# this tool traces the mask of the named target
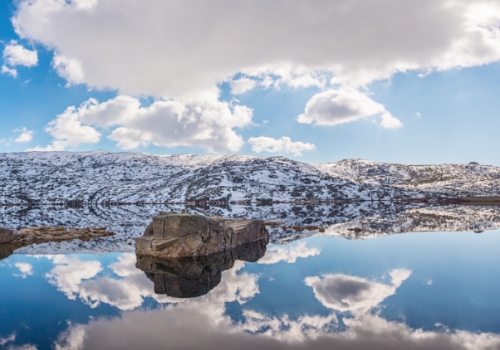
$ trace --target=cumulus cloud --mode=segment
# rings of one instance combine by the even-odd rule
[[[11,146],[13,141],[13,139],[0,139],[0,144],[2,144],[6,146]]]
[[[73,106],[68,108],[54,120],[49,123],[45,129],[46,132],[50,133],[54,140],[51,145],[44,147],[39,146],[34,148],[28,149],[28,151],[62,151],[70,147],[74,147],[84,143],[97,143],[100,141],[101,133],[91,126],[83,125],[79,118],[78,111],[81,110]]]
[[[76,59],[70,58],[57,54],[55,54],[53,58],[52,65],[58,74],[68,82],[68,85],[83,83],[84,81],[84,74],[81,62]]]
[[[45,148],[38,148],[33,150],[60,150],[83,143],[97,143],[100,139],[101,134],[94,127],[105,129],[115,127],[110,133],[108,138],[117,142],[118,147],[127,150],[151,144],[168,147],[183,146],[197,146],[205,148],[212,152],[238,151],[244,143],[242,137],[235,132],[233,128],[240,128],[250,125],[252,120],[252,110],[247,107],[218,101],[203,101],[196,103],[184,103],[163,100],[157,101],[147,107],[142,107],[140,101],[133,97],[120,95],[114,99],[101,103],[94,99],[87,100],[79,107],[70,107],[49,124],[46,129],[54,138],[53,144]]]
[[[289,137],[282,137],[281,139],[277,139],[261,136],[263,137],[251,137],[248,141],[249,144],[252,145],[252,150],[257,153],[265,152],[274,153],[291,153],[296,156],[301,156],[303,151],[308,151],[313,150],[316,148],[314,144],[310,143],[296,142],[292,142]]]
[[[47,275],[48,280],[67,296],[71,300],[78,298],[93,309],[103,303],[113,306],[124,311],[134,310],[142,305],[145,298],[151,298],[160,303],[188,303],[186,300],[155,294],[153,284],[142,271],[135,267],[136,258],[135,254],[125,253],[119,256],[118,261],[108,266],[119,278],[109,275],[97,276],[103,269],[98,261],[82,261],[76,258],[52,257],[55,266]],[[215,290],[191,303],[187,307],[195,307],[204,302],[211,302],[219,309],[218,313],[223,313],[222,305],[226,302],[237,302],[242,304],[258,293],[257,276],[252,274],[237,272],[243,268],[244,262],[236,261],[232,269],[224,272],[220,283]],[[207,308],[206,312],[211,313]]]
[[[10,44],[6,45],[3,51],[3,57],[4,61],[10,66],[23,66],[30,67],[38,65],[38,55],[36,50],[30,50],[25,48],[21,45],[17,44],[17,42],[13,41]]]
[[[296,350],[319,349],[359,350],[363,349],[386,350],[412,349],[419,350],[431,349],[450,350],[486,350],[495,349],[500,346],[500,336],[490,333],[476,333],[464,331],[446,332],[428,331],[413,329],[402,323],[387,321],[379,316],[369,313],[353,318],[343,318],[347,330],[339,330],[337,319],[333,313],[327,316],[303,316],[295,320],[290,319],[287,315],[276,317],[267,316],[254,311],[244,310],[242,322],[233,322],[220,306],[209,302],[202,304],[190,301],[181,305],[169,306],[160,310],[127,312],[116,318],[106,318],[90,321],[88,325],[74,325],[61,335],[55,346],[56,350],[113,349],[133,348],[150,349],[162,348],[168,343],[170,348],[198,348],[219,350],[222,346],[229,349]]]
[[[257,86],[257,82],[255,80],[244,77],[241,78],[233,81],[232,81],[230,85],[231,87],[231,92],[233,95],[237,95],[242,94],[253,89]]]
[[[16,334],[14,333],[10,335],[5,337],[0,337],[0,346],[3,346],[8,343],[11,342],[15,341],[16,337]]]
[[[332,89],[322,92],[313,96],[307,103],[304,114],[301,114],[297,119],[299,123],[322,125],[330,126],[347,123],[373,116],[381,116],[381,125],[385,128],[397,128],[402,127],[402,123],[388,112],[383,105],[379,104],[363,93],[355,89],[342,88],[337,90]]]
[[[24,127],[20,129],[15,129],[14,132],[17,132],[21,134],[15,139],[16,144],[17,143],[24,143],[31,142],[33,139],[34,130],[29,130],[25,127]]]
[[[396,293],[396,289],[400,287],[403,281],[409,278],[412,272],[404,269],[397,269],[390,272],[391,280],[391,285],[379,283],[358,277],[340,274],[330,275],[326,275],[321,278],[316,276],[306,278],[305,283],[312,288],[317,299],[326,307],[343,312],[350,311],[366,311],[377,306],[388,297]]]
[[[112,1],[94,0],[19,0],[12,22],[19,37],[41,44],[55,52],[53,67],[70,85],[83,83],[91,88],[116,90],[122,95],[153,96],[162,100],[156,107],[165,112],[167,129],[151,130],[151,123],[145,122],[146,127],[135,118],[132,125],[117,125],[110,138],[126,149],[149,144],[164,146],[195,145],[214,151],[240,149],[243,140],[225,123],[208,122],[194,106],[218,114],[224,121],[232,108],[219,101],[220,83],[230,82],[234,94],[244,93],[258,86],[279,88],[283,83],[293,87],[314,87],[327,90],[313,97],[298,121],[320,125],[338,125],[375,115],[380,116],[382,128],[399,128],[403,124],[382,106],[359,90],[376,80],[391,78],[395,73],[413,70],[426,74],[433,71],[489,64],[500,60],[500,4],[487,0],[422,0],[327,1],[319,0],[243,0],[236,3],[226,0],[178,2],[171,0],[150,0],[147,6],[138,6],[135,0]],[[152,109],[144,108],[145,120],[157,120]],[[69,143],[57,139],[49,149],[67,147]],[[191,120],[198,120],[206,132],[197,131]],[[243,74],[244,78],[232,80]]]
[[[60,334],[57,341],[55,342],[54,347],[55,350],[78,350],[82,349],[86,334],[86,327],[82,325],[74,325],[64,332]]]
[[[115,2],[103,1],[21,0],[12,21],[18,34],[52,48],[64,57],[70,57],[79,61],[85,72],[84,81],[92,87],[117,89],[126,94],[176,97],[215,89],[217,84],[241,72],[264,72],[279,78],[295,71],[307,72],[313,78],[315,73],[326,72],[335,77],[335,81],[356,86],[391,77],[394,73],[415,70],[425,71],[486,64],[500,60],[499,31],[500,5],[494,1],[440,0],[424,0],[417,3],[411,0],[394,1],[382,0],[363,2],[345,0],[330,2],[311,0],[306,3],[299,0],[240,1],[237,5],[229,0],[218,0],[209,4],[201,0],[188,3],[159,0],[151,0],[147,6],[138,6],[134,0]],[[185,28],[186,18],[190,21],[189,31]]]
[[[50,283],[54,285],[70,299],[75,300],[79,292],[79,288],[83,281],[94,278],[102,269],[100,262],[96,261],[82,261],[77,258],[68,258],[64,256],[48,257],[54,261],[55,266],[46,276]]]
[[[23,279],[33,274],[33,266],[31,265],[32,264],[19,262],[20,263],[15,263],[14,265],[20,272],[20,274],[14,274],[14,276],[23,278]]]
[[[258,294],[257,275],[240,272],[245,263],[237,261],[232,269],[224,272],[219,286],[202,297],[177,301],[156,310],[138,310],[121,312],[121,317],[92,320],[86,325],[74,324],[61,334],[53,347],[58,350],[109,349],[136,348],[151,349],[160,348],[166,344],[173,348],[191,348],[220,349],[222,344],[227,348],[252,349],[343,349],[355,350],[364,348],[387,350],[405,349],[484,350],[496,348],[500,345],[500,337],[494,334],[459,331],[425,331],[411,328],[402,323],[388,321],[366,309],[350,318],[342,318],[346,328],[341,328],[334,312],[327,315],[304,315],[294,319],[286,315],[268,315],[245,307],[239,320],[232,319],[226,309],[226,304],[237,301],[242,305]],[[368,285],[363,293],[355,293],[358,305],[360,297],[370,300],[380,300],[380,286],[374,286],[375,282],[351,276],[343,276],[342,286],[336,290],[350,301],[354,299],[350,283]],[[137,290],[130,285],[138,281],[128,278],[144,274],[133,267],[135,254],[123,254],[110,267],[117,276],[121,276],[125,282],[120,291],[128,294],[128,289]],[[397,288],[409,277],[411,271],[399,269],[390,271],[391,285],[382,285]],[[104,287],[101,296],[112,291]],[[391,290],[383,293],[386,297],[395,293]],[[92,279],[97,283],[103,279],[98,277]],[[64,264],[66,258],[56,258]],[[368,293],[374,293],[376,297],[370,297]],[[368,308],[376,302],[368,302]],[[153,287],[150,281],[150,294]]]
[[[282,261],[288,263],[295,263],[298,258],[306,258],[312,256],[316,256],[320,254],[321,250],[316,248],[311,248],[307,247],[305,242],[300,242],[295,245],[284,246],[286,247],[278,246],[273,246],[268,248],[264,257],[260,258],[258,262],[260,264],[274,264]]]
[[[1,73],[4,74],[6,74],[12,76],[13,78],[17,78],[18,77],[18,73],[16,69],[7,67],[6,65],[2,65],[1,69]]]
[[[36,350],[38,349],[37,346],[30,344],[26,344],[22,345],[12,345],[7,348],[7,350]]]

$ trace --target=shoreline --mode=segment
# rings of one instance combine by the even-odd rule
[[[321,199],[286,201],[275,201],[271,199],[240,201],[212,200],[201,200],[181,202],[97,202],[75,201],[44,203],[36,203],[36,201],[24,204],[8,203],[0,204],[0,207],[29,207],[52,206],[65,206],[71,208],[78,208],[88,206],[99,206],[103,207],[137,205],[135,206],[156,205],[183,205],[189,207],[212,206],[245,205],[271,206],[275,204],[315,205],[328,204],[344,204],[370,202],[405,203],[453,204],[488,205],[500,205],[500,196],[486,196],[482,197],[462,197],[440,198],[396,198],[380,200],[345,199],[319,200]]]

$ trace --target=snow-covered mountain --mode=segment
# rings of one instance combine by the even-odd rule
[[[182,203],[193,199],[208,198],[215,200],[223,198],[233,202],[253,200],[272,199],[276,201],[353,199],[388,199],[400,197],[433,198],[444,196],[458,196],[496,194],[500,193],[500,168],[478,165],[446,165],[412,166],[388,164],[357,160],[348,160],[335,163],[312,165],[291,160],[284,157],[273,157],[182,155],[165,156],[134,153],[112,153],[104,151],[83,153],[59,152],[33,152],[0,154],[0,203],[18,203],[37,202],[43,204],[76,201],[99,203],[114,202],[139,203]]]
[[[20,206],[0,206],[0,226],[14,229],[41,225],[73,227],[106,227],[118,235],[89,242],[74,241],[23,248],[27,252],[101,252],[133,250],[133,238],[142,234],[146,226],[159,211],[181,211],[191,199],[209,198],[213,200],[226,199],[219,206],[191,207],[187,211],[205,215],[238,218],[255,218],[278,221],[283,223],[271,229],[271,242],[284,243],[309,236],[320,234],[340,236],[353,239],[362,239],[396,233],[419,231],[478,231],[500,227],[500,207],[431,206],[415,203],[371,202],[301,205],[291,203],[304,200],[373,199],[457,197],[475,195],[500,195],[500,168],[475,164],[414,166],[379,163],[360,160],[346,160],[335,163],[312,165],[291,160],[283,157],[215,156],[183,155],[164,156],[135,153],[114,153],[98,151],[84,153],[58,152],[36,152],[0,154],[0,203],[16,203]],[[274,204],[269,206],[255,204],[266,199],[273,199]],[[116,206],[109,203],[128,203],[141,204]],[[320,232],[315,226],[325,228],[325,232]],[[143,205],[147,203],[162,203],[159,205]]]
[[[500,196],[500,167],[481,165],[474,162],[464,165],[443,164],[439,165],[407,165],[383,163],[357,159],[349,159],[338,162],[314,165],[319,169],[333,176],[366,184],[392,186],[408,191],[416,191],[425,194],[430,197],[437,195],[454,197],[467,196]]]
[[[211,199],[227,198],[232,201],[267,199],[282,201],[313,199],[387,199],[395,195],[397,191],[393,187],[359,183],[328,174],[311,165],[280,157],[265,158],[242,156],[209,156],[187,155],[162,156],[132,153],[112,153],[100,151],[85,153],[54,152],[44,153],[35,152],[0,155],[0,201],[6,203],[30,200],[42,203],[63,203],[67,201],[118,202],[136,203],[141,202],[155,203],[172,202],[184,202],[190,199],[207,197]],[[419,195],[408,190],[406,196]]]

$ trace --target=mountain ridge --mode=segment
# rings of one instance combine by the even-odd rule
[[[489,196],[500,194],[500,168],[477,164],[455,165],[448,164],[434,165],[404,165],[353,159],[321,164],[310,164],[289,159],[283,156],[263,157],[240,155],[157,155],[127,152],[116,153],[100,150],[88,152],[32,152],[0,154],[0,204],[19,204],[34,203],[45,204],[77,202],[84,203],[159,203],[185,202],[195,199],[207,198],[212,200],[223,199],[229,202],[268,200],[285,202],[319,200],[389,200],[397,198],[429,199],[463,197],[473,195]]]

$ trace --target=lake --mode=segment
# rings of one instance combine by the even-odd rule
[[[289,208],[254,208],[244,213],[233,208],[233,215],[253,213],[275,220],[280,219],[284,225],[322,225],[327,228],[323,234],[315,230],[271,229],[271,243],[261,252],[261,247],[250,246],[232,255],[180,262],[138,261],[130,246],[103,242],[93,246],[82,245],[83,255],[76,244],[47,245],[37,248],[24,248],[0,261],[0,348],[15,349],[254,349],[500,349],[500,230],[495,225],[499,216],[496,207],[442,207],[434,208],[414,206],[397,209],[377,206],[370,211],[364,207],[309,208],[302,214]],[[3,213],[4,225],[25,225],[32,221],[71,220],[76,217],[92,223],[88,209],[75,210],[61,209],[36,209],[20,214]],[[126,228],[140,231],[142,223],[133,212],[150,213],[152,208],[129,209]],[[102,219],[103,224],[115,216],[111,213]],[[126,248],[118,252],[106,246]],[[351,227],[359,227],[363,230],[357,234]],[[327,215],[337,209],[337,215]],[[125,242],[133,236],[123,236]]]

